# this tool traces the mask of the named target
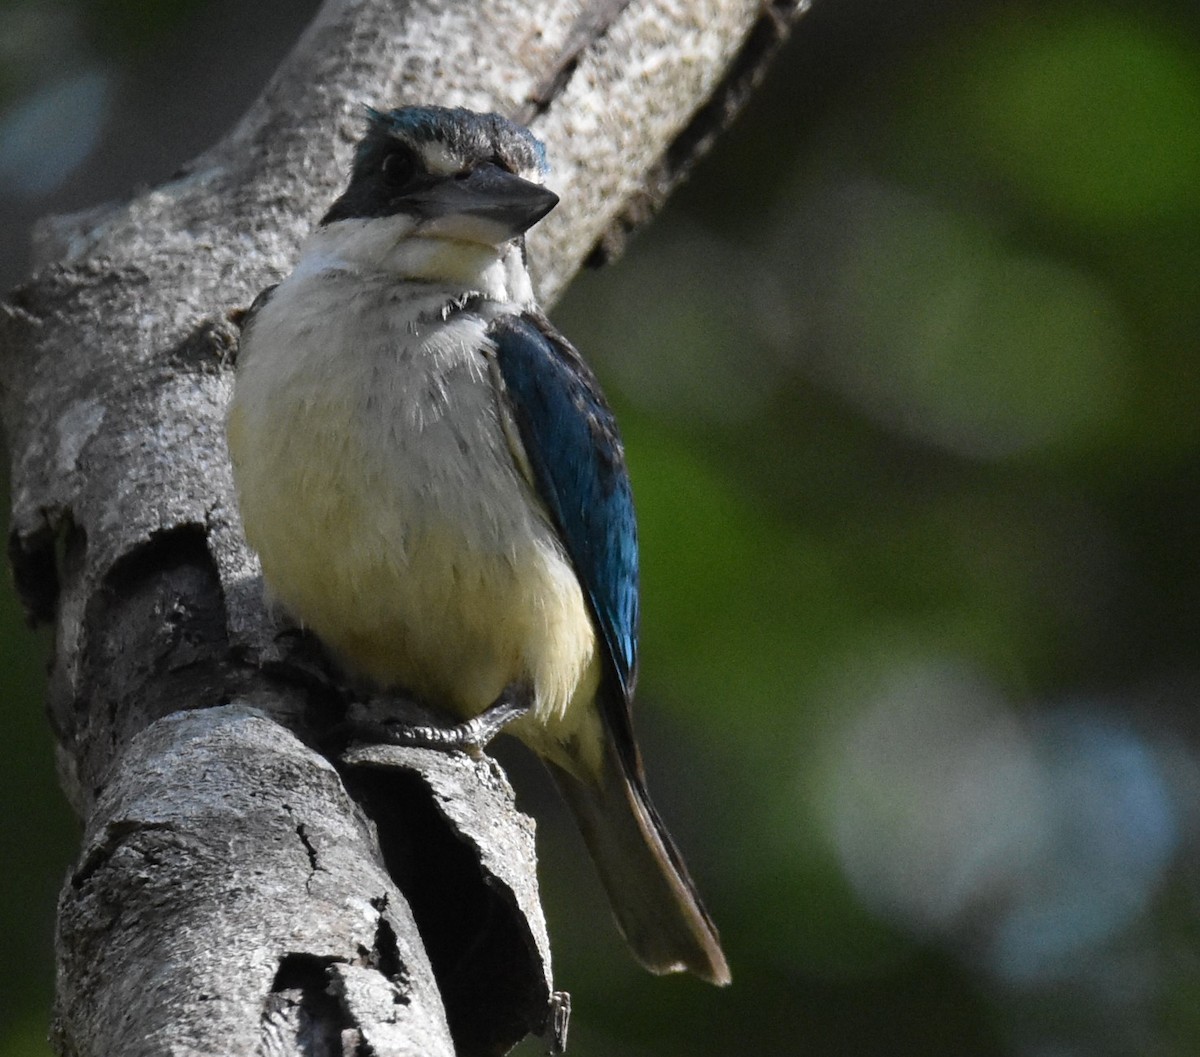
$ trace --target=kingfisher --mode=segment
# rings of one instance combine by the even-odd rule
[[[548,169],[544,146],[528,129],[499,115],[436,106],[410,106],[383,112],[369,108],[348,184],[304,244],[292,274],[257,298],[244,324],[227,433],[242,521],[270,594],[297,623],[313,632],[350,676],[383,691],[403,693],[466,724],[492,715],[545,762],[575,816],[623,936],[639,962],[653,973],[687,971],[720,986],[731,980],[717,932],[677,849],[649,797],[630,715],[638,669],[639,598],[637,529],[626,460],[614,416],[590,367],[538,307],[527,264],[524,234],[559,202],[544,184]]]

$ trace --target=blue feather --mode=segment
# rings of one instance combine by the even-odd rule
[[[611,411],[591,371],[574,348],[539,314],[501,316],[490,325],[489,334],[497,349],[497,361],[541,499],[553,515],[560,537],[590,605],[625,704],[631,699],[636,679],[639,608],[638,591],[638,546],[632,495],[622,446]]]

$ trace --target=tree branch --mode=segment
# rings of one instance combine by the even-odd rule
[[[56,1043],[62,1054],[485,1054],[502,1052],[530,1031],[563,1041],[566,1000],[552,991],[547,940],[537,896],[530,823],[515,811],[507,784],[492,762],[443,753],[339,747],[335,735],[346,704],[265,613],[260,576],[238,525],[222,427],[237,342],[236,311],[288,269],[301,239],[339,189],[362,121],[361,103],[432,102],[498,110],[528,121],[547,144],[563,205],[529,239],[543,300],[553,300],[586,257],[610,258],[735,112],[803,0],[601,0],[574,6],[551,1],[329,0],[260,97],[225,139],[181,169],[172,181],[129,202],[43,222],[35,237],[39,272],[0,308],[4,420],[12,451],[13,515],[9,554],[30,617],[58,624],[49,699],[65,792],[87,823],[82,854],[61,895]]]

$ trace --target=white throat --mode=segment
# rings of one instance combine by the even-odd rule
[[[304,245],[294,273],[297,278],[324,272],[343,272],[361,279],[376,279],[436,285],[460,293],[475,293],[497,302],[529,305],[535,298],[519,242],[512,240],[496,245],[489,242],[423,231],[410,217],[399,215],[385,218],[339,220],[315,229]]]

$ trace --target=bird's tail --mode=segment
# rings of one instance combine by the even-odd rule
[[[638,961],[654,974],[688,971],[716,985],[727,985],[731,978],[715,926],[704,907],[678,851],[649,798],[636,761],[625,761],[608,733],[597,782],[581,779],[548,760],[550,771],[574,815],[606,891],[619,928]]]

